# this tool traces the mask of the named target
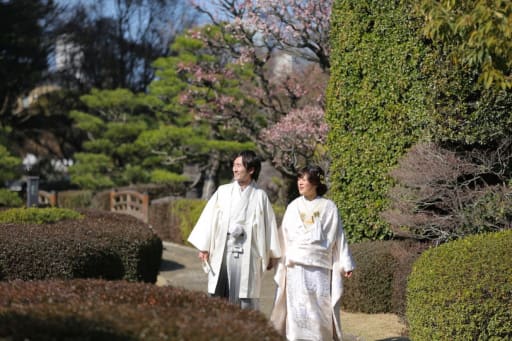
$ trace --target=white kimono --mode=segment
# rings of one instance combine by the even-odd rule
[[[344,233],[341,219],[336,206],[333,201],[320,197],[308,202],[302,195],[290,203],[286,210],[280,231],[281,245],[283,255],[279,264],[274,278],[278,287],[274,304],[270,319],[276,329],[286,336],[288,340],[323,340],[342,339],[342,334],[340,320],[340,307],[342,292],[342,272],[352,271],[355,267]]]
[[[279,258],[281,254],[275,217],[271,204],[265,192],[258,188],[253,181],[243,192],[247,191],[247,205],[243,207],[246,213],[244,218],[243,227],[247,236],[243,246],[244,252],[240,255],[242,261],[239,298],[260,298],[262,275],[267,267],[270,258]],[[227,236],[233,217],[233,209],[239,203],[233,199],[238,197],[234,191],[240,191],[239,185],[235,182],[220,186],[208,202],[188,239],[191,244],[201,251],[208,251],[211,270],[208,274],[208,292],[211,294],[215,293],[225,250]]]

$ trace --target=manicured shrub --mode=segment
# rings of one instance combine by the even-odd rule
[[[91,204],[93,196],[93,192],[89,190],[71,190],[67,191],[59,191],[57,199],[58,201],[58,207],[67,208],[79,209],[80,208],[87,208],[91,207]]]
[[[415,263],[408,282],[407,293],[407,320],[409,324],[409,334],[412,340],[418,341],[429,340],[512,340],[512,262],[512,229],[499,232],[475,235],[444,244],[423,253]]]
[[[330,194],[342,212],[348,237],[352,241],[385,239],[391,236],[389,226],[379,215],[387,206],[386,192],[394,184],[388,173],[400,157],[421,135],[421,128],[428,117],[427,100],[427,85],[421,72],[426,46],[421,36],[422,20],[414,11],[414,1],[338,0],[333,3],[330,38],[332,44],[331,59],[331,73],[327,95],[326,119],[330,129],[327,145],[332,159],[330,170],[331,189]]]
[[[162,256],[162,242],[147,225],[128,215],[89,210],[82,210],[83,219],[72,219],[60,220],[52,223],[18,222],[0,223],[0,279],[10,280],[19,279],[27,280],[57,278],[69,279],[76,278],[91,278],[124,279],[132,281],[156,282]],[[36,210],[54,212],[61,211],[79,213],[69,210],[59,209],[24,209],[25,211]]]
[[[174,201],[173,201],[170,208],[174,215],[177,223],[179,225],[179,229],[181,233],[182,239],[181,243],[183,244],[187,243],[186,240],[199,218],[201,213],[206,205],[207,202],[205,200],[197,199],[179,199]]]
[[[64,339],[89,340],[192,340],[196,341],[209,340],[283,340],[260,311],[242,310],[224,300],[208,297],[203,293],[194,292],[179,288],[163,287],[140,283],[130,283],[122,281],[82,280],[69,281],[39,281],[29,282],[17,281],[0,283],[0,338],[19,340],[31,339],[38,340],[60,340]]]
[[[81,219],[83,216],[78,212],[70,209],[54,208],[34,208],[14,208],[6,210],[0,212],[0,223],[13,223],[44,224],[55,223],[55,222],[67,219]]]
[[[19,197],[18,193],[5,189],[0,189],[0,207],[19,207],[23,205],[23,200]]]
[[[356,265],[356,269],[351,278],[344,281],[344,293],[342,299],[342,309],[355,312],[374,313],[395,313],[402,317],[405,315],[405,297],[407,278],[411,270],[413,262],[427,246],[426,244],[408,240],[399,241],[394,239],[393,241],[385,241],[365,242],[351,245],[351,249]]]

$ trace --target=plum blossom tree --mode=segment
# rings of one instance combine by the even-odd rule
[[[325,155],[319,147],[325,138],[326,128],[312,129],[306,122],[314,122],[319,127],[327,126],[323,122],[324,92],[329,72],[329,20],[332,1],[270,0],[215,0],[211,1],[191,0],[196,9],[208,16],[214,26],[219,28],[219,34],[214,37],[203,35],[195,37],[203,40],[216,55],[223,55],[225,59],[232,63],[246,67],[249,82],[244,82],[240,89],[257,104],[251,110],[258,110],[266,126],[241,124],[240,127],[250,127],[248,133],[258,137],[257,142],[260,148],[273,156],[274,163],[286,175],[295,174],[297,164],[311,162],[314,156]],[[282,70],[278,60],[284,56],[291,58],[293,67],[291,71]],[[228,121],[233,119],[231,110],[216,110],[215,115]],[[290,141],[289,136],[278,136],[293,130],[297,135],[297,141]],[[222,101],[231,105],[235,102],[228,98],[220,96],[215,96],[216,101]],[[316,143],[305,143],[297,148],[304,136],[311,137]],[[240,123],[248,113],[240,110],[238,116]],[[202,77],[205,72],[197,72]],[[262,128],[266,129],[260,134]]]
[[[264,48],[269,53],[276,49],[281,50],[287,50],[291,49],[305,59],[313,61],[321,65],[323,69],[329,69],[329,42],[328,38],[332,1],[278,0],[191,0],[194,6],[201,12],[207,14],[214,24],[220,24],[225,21],[231,23],[225,27],[229,32],[237,34],[237,38],[247,40],[247,48],[242,50],[241,57],[246,53],[253,54],[255,49]]]
[[[317,163],[322,163],[322,157],[325,153],[322,146],[325,142],[328,131],[328,127],[324,119],[324,110],[318,106],[306,106],[299,109],[295,109],[285,116],[277,123],[271,127],[263,130],[260,136],[263,144],[271,153],[274,156],[273,161],[277,168],[291,176],[296,174],[297,165],[302,163],[306,160],[313,160]]]

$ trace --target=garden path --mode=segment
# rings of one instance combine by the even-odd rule
[[[207,288],[207,277],[203,271],[197,255],[197,250],[186,246],[168,242],[164,242],[164,247],[160,272],[156,285],[167,286],[183,287],[192,290],[205,292]],[[395,315],[389,314],[355,314],[342,312],[341,318],[344,331],[344,341],[409,341],[404,337],[399,336],[404,327]],[[268,317],[271,311],[275,287],[272,277],[273,272],[268,272],[264,274],[260,303],[260,310]]]

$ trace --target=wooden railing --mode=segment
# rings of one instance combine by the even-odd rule
[[[57,195],[54,191],[50,192],[39,190],[38,193],[38,205],[48,206],[55,207],[57,206]]]
[[[144,194],[135,191],[126,190],[122,191],[110,191],[110,211],[115,212],[127,214],[131,215],[147,223],[148,221],[149,202],[149,198],[148,194]]]

